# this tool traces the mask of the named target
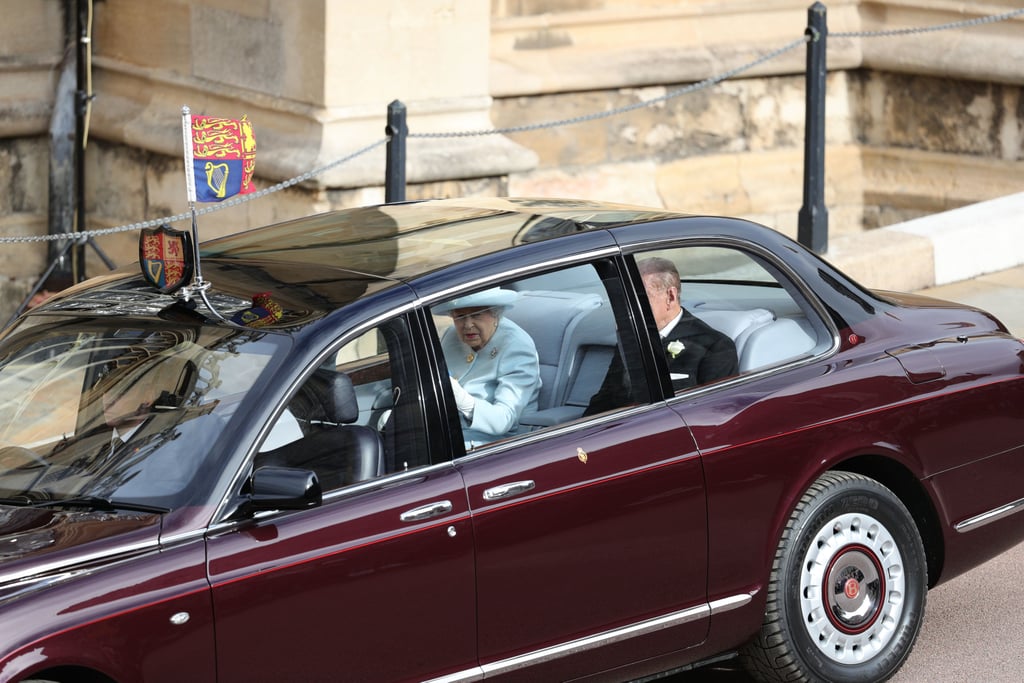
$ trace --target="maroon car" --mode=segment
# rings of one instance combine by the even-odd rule
[[[748,222],[578,201],[470,198],[361,208],[298,219],[203,244],[200,277],[169,285],[158,260],[93,279],[22,315],[0,342],[0,680],[60,682],[634,680],[736,652],[759,680],[881,681],[900,668],[918,635],[928,590],[1024,540],[1024,346],[994,317],[980,310],[914,296],[866,290],[785,236]],[[686,323],[689,336],[661,338],[665,310]],[[667,264],[682,282],[653,287],[651,264]]]

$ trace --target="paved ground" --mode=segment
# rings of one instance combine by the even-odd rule
[[[924,624],[917,644],[906,664],[890,681],[897,683],[1019,683],[1024,676],[1024,611],[1015,608],[1022,584],[1020,577],[1024,561],[1024,543],[987,563],[929,592]],[[1024,266],[1015,268],[961,282],[920,291],[926,295],[976,306],[995,314],[1016,335],[1024,337]],[[667,683],[751,683],[751,679],[733,662],[722,664],[665,679]]]

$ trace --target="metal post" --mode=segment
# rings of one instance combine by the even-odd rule
[[[73,231],[75,220],[76,187],[79,181],[76,175],[76,73],[78,53],[75,44],[77,40],[77,0],[65,0],[65,52],[58,69],[59,75],[49,127],[50,154],[49,159],[48,228],[49,234],[61,234]],[[68,257],[71,250],[53,239],[47,246],[47,256],[53,266],[47,270],[47,278],[42,288],[58,292],[74,283],[72,259]]]
[[[88,54],[91,50],[89,28],[89,12],[88,3],[78,0],[76,10],[76,73],[77,87],[75,95],[75,119],[76,123],[74,160],[76,197],[75,204],[75,231],[88,231],[85,200],[86,196],[85,171],[85,143],[88,132],[85,128],[87,115],[92,95],[87,89],[88,77]],[[86,280],[85,241],[78,241],[72,252],[72,261],[74,268],[74,278],[77,283]]]
[[[405,201],[406,177],[406,142],[408,131],[406,120],[406,106],[401,102],[395,99],[388,106],[386,133],[389,137],[386,148],[385,202],[390,203]]]
[[[828,212],[824,202],[825,104],[827,66],[826,53],[827,26],[826,22],[827,8],[820,2],[815,2],[808,10],[808,24],[807,33],[811,39],[807,45],[805,133],[803,194],[803,203],[798,214],[798,241],[820,255],[828,250]]]

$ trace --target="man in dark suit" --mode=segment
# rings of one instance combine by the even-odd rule
[[[674,391],[704,384],[738,374],[738,360],[735,346],[731,338],[715,329],[683,309],[680,303],[680,277],[677,269],[672,261],[657,256],[638,261],[638,266],[666,354]]]
[[[680,303],[680,277],[674,262],[660,257],[650,257],[637,262],[666,356],[673,388],[676,392],[738,374],[738,357],[733,340],[683,309]],[[600,389],[591,399],[584,415],[590,415],[630,404],[640,399],[633,390],[621,358],[617,353],[613,360]]]

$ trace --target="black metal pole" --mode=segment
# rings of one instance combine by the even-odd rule
[[[386,133],[389,137],[386,150],[385,202],[390,203],[405,201],[406,179],[406,142],[408,131],[406,120],[406,106],[401,102],[395,99],[388,106]]]
[[[807,33],[811,38],[807,45],[805,133],[803,194],[803,203],[798,214],[798,241],[820,255],[828,250],[828,211],[824,202],[825,103],[827,67],[826,48],[827,26],[827,8],[820,2],[815,2],[808,10],[808,24]]]
[[[78,0],[76,10],[76,46],[77,50],[76,69],[77,88],[76,93],[75,176],[76,194],[75,217],[75,230],[79,232],[87,230],[85,203],[85,121],[90,95],[87,91],[88,74],[87,53],[92,47],[87,43],[91,38],[88,33],[88,3]],[[85,254],[85,243],[77,243],[73,250],[72,259],[75,282],[81,282],[86,279]]]
[[[75,142],[76,120],[77,23],[78,0],[64,0],[65,22],[65,50],[59,69],[59,76],[49,128],[49,151],[48,233],[61,234],[73,231],[75,216],[76,188]],[[72,260],[69,256],[70,249],[54,239],[47,244],[47,257],[54,265],[48,269],[42,288],[52,291],[59,291],[74,283]]]

